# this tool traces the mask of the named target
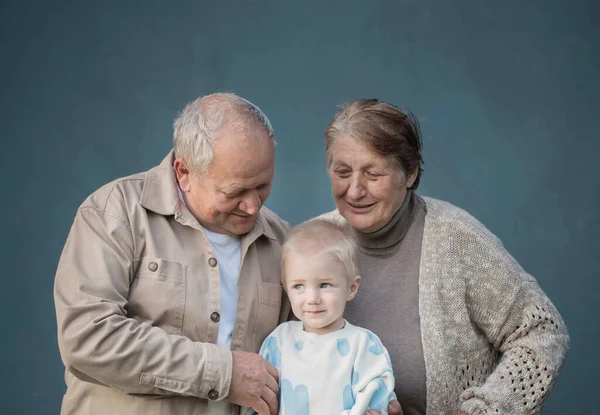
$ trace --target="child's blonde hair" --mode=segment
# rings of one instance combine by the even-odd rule
[[[343,265],[346,271],[349,281],[353,281],[355,277],[359,275],[357,260],[357,249],[354,241],[349,232],[348,228],[338,221],[332,219],[320,218],[316,218],[308,221],[294,227],[291,231],[282,249],[281,265],[282,273],[282,281],[285,287],[285,260],[287,255],[291,252],[320,255],[331,255]]]

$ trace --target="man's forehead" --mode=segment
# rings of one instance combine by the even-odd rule
[[[213,142],[213,147],[225,146],[228,144],[252,146],[255,145],[261,145],[264,139],[265,141],[272,142],[267,130],[262,125],[251,119],[249,119],[244,122],[226,123],[217,131],[216,136]]]
[[[216,186],[219,190],[227,191],[238,190],[257,187],[262,184],[266,184],[272,181],[274,169],[272,163],[269,168],[264,169],[264,168],[257,171],[250,165],[247,169],[242,166],[235,167],[233,166],[227,166],[230,168],[209,170],[209,173]]]

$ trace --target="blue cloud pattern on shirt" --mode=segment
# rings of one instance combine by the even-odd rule
[[[299,341],[295,343],[295,349],[299,351],[302,351],[303,347],[304,341]]]
[[[346,410],[351,410],[355,403],[355,399],[354,399],[352,391],[352,387],[350,385],[346,385],[344,388],[343,393],[343,409]]]
[[[281,357],[281,353],[279,349],[277,338],[270,335],[263,343],[262,349],[260,354],[275,367],[278,368],[280,367]]]
[[[368,350],[371,354],[379,355],[383,353],[383,349],[381,344],[377,337],[372,333],[370,331],[366,331],[367,334],[369,338],[373,344],[371,346]]]
[[[356,385],[358,383],[360,376],[358,371],[354,370],[353,369],[352,375],[352,379],[351,381],[352,385]]]
[[[387,409],[389,402],[391,393],[387,386],[381,377],[379,377],[373,380],[378,384],[378,389],[374,393],[370,401],[368,408],[376,411],[383,415],[387,415]]]
[[[350,346],[348,341],[345,337],[341,339],[337,339],[337,349],[339,353],[342,357],[344,357],[348,355],[350,351]]]
[[[309,415],[309,397],[307,387],[302,384],[298,385],[295,389],[287,378],[280,381],[280,387],[282,399],[282,405],[286,415]]]

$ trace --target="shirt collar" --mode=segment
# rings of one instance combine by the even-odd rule
[[[180,202],[177,191],[177,181],[173,167],[174,153],[172,149],[159,165],[149,170],[146,174],[142,193],[140,203],[146,209],[162,215],[174,215],[177,211],[178,206]]]

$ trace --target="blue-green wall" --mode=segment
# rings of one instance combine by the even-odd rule
[[[2,266],[0,368],[0,414],[57,414],[64,389],[63,370],[57,348],[52,289],[55,267],[77,206],[91,192],[111,179],[147,169],[158,163],[170,148],[172,119],[185,104],[199,95],[216,91],[233,91],[257,103],[271,118],[277,133],[276,181],[268,205],[293,224],[333,207],[324,166],[322,133],[339,102],[360,97],[377,97],[412,109],[421,120],[424,137],[425,172],[420,193],[446,199],[470,211],[500,237],[526,270],[533,274],[563,314],[572,335],[572,348],[545,414],[589,414],[597,411],[600,365],[598,356],[600,292],[599,242],[598,122],[600,111],[599,7],[592,0],[416,1],[200,1],[122,1],[0,1],[0,111],[2,142],[0,153],[1,217],[0,262]]]

